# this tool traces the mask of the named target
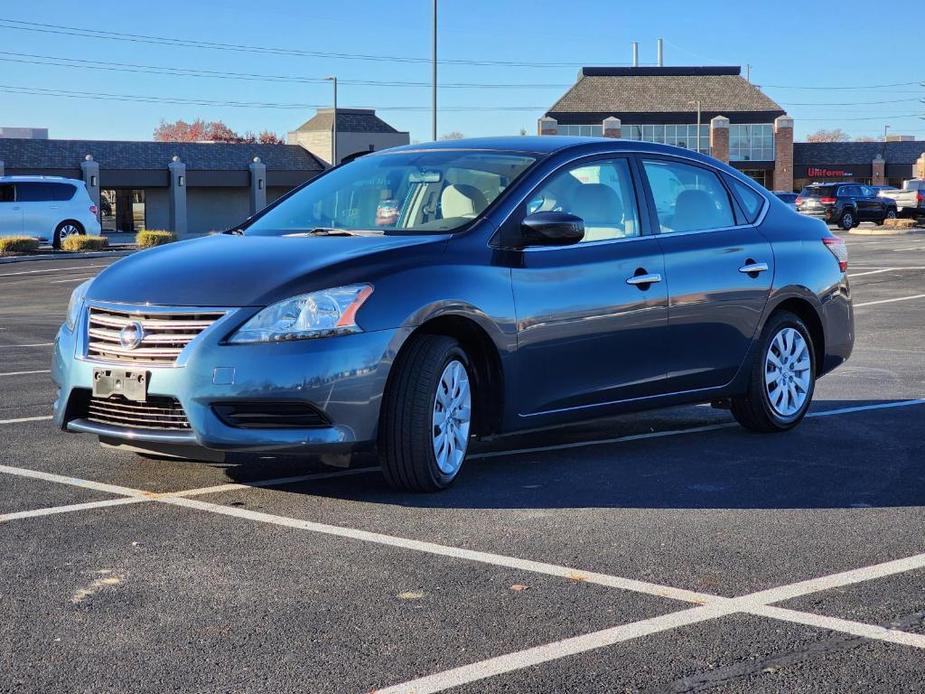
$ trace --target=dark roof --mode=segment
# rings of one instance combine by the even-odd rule
[[[759,111],[783,114],[784,110],[757,87],[743,78],[739,67],[652,67],[618,68],[586,67],[580,71],[578,81],[549,109],[548,114],[581,112],[622,114],[670,112],[675,113],[691,112],[695,108],[690,102],[700,100],[702,111],[729,115],[735,112]]]
[[[800,142],[794,144],[794,164],[828,165],[841,164],[870,164],[879,153],[890,164],[914,164],[925,150],[925,140],[917,141],[877,142]]]
[[[351,109],[337,108],[337,126],[338,132],[368,133],[399,133],[399,131],[378,117],[373,109]],[[332,131],[333,109],[329,108],[318,109],[314,116],[299,127],[296,131]]]
[[[6,139],[0,137],[0,158],[8,169],[77,169],[87,154],[91,154],[103,169],[128,170],[161,169],[166,167],[174,155],[178,155],[190,170],[235,170],[246,169],[256,155],[271,170],[306,171],[320,171],[324,168],[317,158],[300,146],[289,145],[211,143],[138,142],[126,141]]]

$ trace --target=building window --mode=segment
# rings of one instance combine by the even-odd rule
[[[734,124],[729,126],[729,155],[730,161],[775,161],[775,154],[773,128],[772,124]]]
[[[557,134],[567,136],[594,137],[603,137],[603,124],[595,125],[559,125]]]
[[[709,124],[701,124],[699,143],[697,124],[668,124],[666,125],[622,125],[621,136],[626,139],[667,144],[698,151],[704,154],[710,154],[709,133]]]

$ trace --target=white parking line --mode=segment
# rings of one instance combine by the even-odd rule
[[[96,265],[87,265],[76,267],[72,267],[45,269],[7,273],[0,274],[0,278],[5,277],[21,276],[28,275],[70,271],[84,271],[88,268],[108,267],[108,264],[100,264]]]
[[[154,494],[143,490],[97,482],[25,468],[0,465],[0,472],[24,477],[73,486],[124,496],[135,497],[153,498]]]
[[[897,269],[897,268],[888,267],[888,268],[873,270],[851,274],[848,274],[849,279],[870,275],[878,274],[893,271]]]
[[[374,690],[378,694],[430,694],[495,676],[626,641],[712,619],[730,614],[728,607],[711,605],[692,608],[558,641],[548,644],[492,658],[417,679],[406,683]]]
[[[89,279],[93,279],[96,275],[90,275],[92,276],[83,277],[71,278],[55,280],[50,281],[49,284],[70,283],[81,282]]]
[[[822,629],[842,632],[865,638],[920,648],[925,648],[925,635],[917,634],[854,621],[766,605],[747,610],[749,613],[770,618],[797,623]]]
[[[0,345],[0,349],[15,348],[26,348],[43,347],[52,346],[56,343],[52,342],[45,343],[18,344]]]
[[[887,299],[879,300],[854,304],[854,308],[858,308],[875,305],[919,299],[925,298],[925,294],[916,295]]]
[[[0,425],[16,424],[21,423],[52,420],[50,419],[54,418],[51,415],[43,416],[26,417],[0,420]]]
[[[379,466],[369,466],[371,467],[354,468],[336,471],[309,474],[287,477],[269,479],[246,483],[230,483],[206,487],[190,489],[168,493],[173,497],[188,497],[219,493],[244,489],[272,487],[290,485],[308,481],[328,479],[372,473],[380,470]]]
[[[23,375],[42,374],[50,373],[50,370],[32,370],[28,371],[1,372],[0,373],[0,377],[17,376]]]
[[[53,507],[42,508],[26,511],[15,512],[4,514],[0,514],[0,523],[25,518],[31,518],[85,510],[145,502],[151,501],[142,497],[121,497],[116,499],[111,499],[100,501],[82,503]]]

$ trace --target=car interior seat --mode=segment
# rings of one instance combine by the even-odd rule
[[[487,206],[487,201],[484,194],[474,186],[466,184],[450,184],[445,187],[441,194],[440,202],[443,219],[454,218],[473,218],[483,211]]]
[[[615,238],[620,238],[626,235],[623,222],[624,212],[622,201],[619,195],[609,186],[598,183],[587,183],[578,187],[573,194],[570,212],[582,218],[585,225],[584,241],[594,241]]]
[[[688,189],[683,191],[678,195],[671,226],[674,231],[690,231],[704,229],[714,226],[717,215],[717,208],[710,194],[700,189]]]

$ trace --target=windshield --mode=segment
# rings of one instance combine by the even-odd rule
[[[245,230],[247,235],[282,235],[319,230],[363,231],[370,230],[386,233],[441,233],[453,231],[473,221],[522,173],[536,160],[532,157],[504,152],[432,150],[367,156],[358,159],[321,177],[267,212]]]

